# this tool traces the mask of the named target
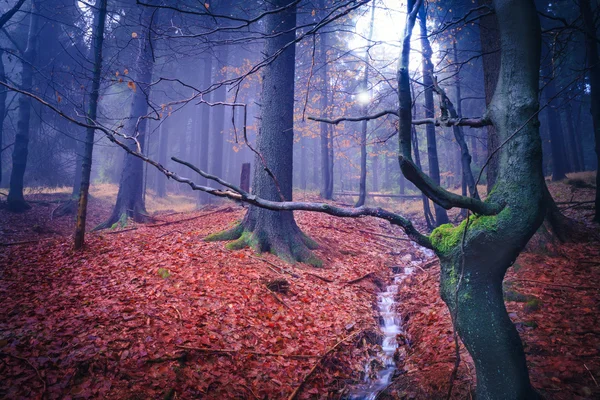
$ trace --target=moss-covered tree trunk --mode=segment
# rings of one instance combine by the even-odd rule
[[[269,9],[285,8],[285,11],[268,15],[265,19],[266,34],[274,34],[266,40],[265,53],[267,58],[284,48],[280,55],[264,67],[261,109],[261,128],[257,141],[257,150],[260,154],[255,161],[253,185],[253,193],[263,199],[274,201],[292,200],[293,132],[294,89],[295,71],[295,46],[290,44],[295,40],[296,5],[286,0],[277,0],[269,3]],[[251,205],[242,222],[231,230],[209,236],[205,240],[236,240],[227,246],[232,249],[250,246],[260,252],[269,251],[290,262],[298,261],[320,266],[320,262],[310,251],[315,245],[298,227],[291,211],[272,211]],[[268,170],[273,176],[265,170],[265,163]]]
[[[434,230],[430,239],[441,261],[441,295],[455,318],[454,324],[463,342],[472,356],[477,369],[477,399],[534,399],[538,397],[530,383],[523,347],[517,331],[507,314],[503,300],[502,283],[505,273],[543,221],[545,212],[545,190],[541,159],[542,155],[538,120],[534,116],[538,109],[539,67],[541,37],[539,23],[533,0],[495,0],[494,4],[499,23],[502,51],[499,78],[495,93],[489,107],[489,114],[502,147],[498,154],[498,177],[487,202],[506,205],[496,216],[474,216],[457,227],[445,225]]]
[[[148,7],[143,10],[142,18],[143,24],[143,33],[138,36],[139,50],[135,65],[135,84],[130,86],[133,92],[130,116],[124,127],[124,133],[137,139],[137,144],[133,140],[129,140],[130,149],[136,150],[139,143],[139,149],[144,149],[147,121],[144,117],[148,110],[148,97],[150,93],[150,85],[154,66],[152,51],[150,44],[152,9]],[[147,214],[143,197],[143,160],[125,152],[122,173],[119,184],[119,189],[115,206],[110,217],[94,229],[103,229],[112,227],[117,222],[125,222],[128,217],[137,222],[147,222],[150,218]]]

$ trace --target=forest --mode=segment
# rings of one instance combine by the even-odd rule
[[[600,2],[596,0],[0,0],[0,399],[478,399],[600,399],[600,113]]]

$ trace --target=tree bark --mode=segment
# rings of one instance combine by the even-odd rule
[[[477,366],[477,399],[535,399],[539,397],[530,384],[523,347],[517,332],[505,309],[502,293],[502,281],[507,270],[543,221],[545,211],[544,178],[541,168],[541,144],[538,121],[533,117],[538,110],[539,70],[541,31],[533,0],[495,0],[494,5],[499,22],[502,47],[501,66],[497,87],[489,106],[488,113],[503,146],[498,152],[498,179],[484,205],[504,204],[498,214],[479,215],[469,218],[456,228],[447,223],[435,229],[430,236],[432,246],[441,261],[440,292],[451,312],[454,326]],[[420,1],[408,1],[408,16],[398,70],[400,165],[406,176],[420,186],[424,184],[412,170],[410,132],[412,118],[408,66],[410,55],[410,36],[416,17],[415,9]]]
[[[581,165],[579,152],[581,147],[577,144],[579,143],[580,139],[574,128],[572,113],[573,111],[571,105],[569,104],[566,111],[564,113],[566,120],[567,133],[567,137],[569,142],[569,156],[571,160],[574,172],[578,172],[583,171],[583,166]]]
[[[170,120],[168,115],[163,115],[163,119],[160,126],[159,131],[158,159],[159,163],[166,166],[167,162],[168,139],[169,137],[169,126]],[[156,181],[156,193],[159,198],[165,198],[167,195],[167,178],[159,174]],[[169,113],[166,109],[163,113]]]
[[[203,104],[205,105],[200,105],[201,109],[200,134],[200,143],[199,166],[201,170],[208,171],[209,150],[210,140],[210,126],[213,122],[211,117],[210,106]],[[203,84],[206,88],[211,84],[212,70],[213,65],[212,58],[208,54],[203,57]],[[210,196],[204,192],[200,192],[198,195],[198,205],[210,204]],[[199,176],[199,185],[207,185],[207,179]]]
[[[103,44],[107,6],[107,0],[100,0],[98,5],[99,7],[98,11],[95,15],[94,22],[93,43],[92,47],[94,58],[94,67],[92,81],[92,87],[89,98],[89,108],[87,120],[88,124],[92,125],[96,123],[98,102],[102,68],[102,58]],[[78,206],[76,225],[74,239],[74,248],[79,250],[84,244],[89,191],[95,128],[87,128],[85,144],[85,150],[83,155]]]
[[[274,201],[291,200],[292,196],[294,83],[295,79],[295,46],[288,46],[279,56],[264,67],[261,115],[261,129],[257,142],[257,150],[261,156],[256,156],[253,183],[253,194],[261,198]],[[242,222],[231,230],[211,235],[205,240],[236,240],[228,245],[231,250],[249,246],[260,252],[271,251],[283,259],[291,262],[298,261],[317,266],[321,266],[321,261],[309,250],[317,245],[301,232],[295,221],[292,211],[271,211],[251,205]],[[285,10],[275,14],[269,14],[265,19],[266,33],[279,33],[271,36],[266,41],[264,54],[269,57],[295,39],[296,13],[296,4],[290,4],[288,0],[277,0],[267,4],[270,10],[284,6]],[[263,159],[272,176],[266,172]]]
[[[480,38],[481,45],[484,80],[485,103],[488,107],[495,92],[500,66],[501,49],[498,22],[496,14],[491,14],[481,18],[479,26]],[[488,164],[486,174],[488,192],[490,192],[496,182],[498,167],[498,155],[492,155]],[[488,155],[492,153],[499,145],[496,133],[496,129],[492,124],[486,127],[487,133],[487,147]],[[478,0],[478,4],[492,7],[492,0]]]
[[[124,130],[128,136],[136,137],[138,144],[131,139],[129,145],[130,149],[136,149],[139,143],[139,149],[144,149],[147,119],[143,118],[147,113],[148,107],[147,98],[150,94],[150,86],[154,65],[152,51],[150,44],[150,36],[152,32],[150,24],[153,11],[150,7],[143,9],[142,19],[143,23],[142,29],[143,33],[138,36],[139,44],[139,50],[135,65],[136,76],[135,85],[131,87],[133,94],[130,116],[125,125]],[[143,160],[125,152],[122,173],[119,184],[119,189],[116,202],[111,215],[106,221],[98,226],[94,230],[110,228],[118,222],[125,223],[127,218],[132,218],[137,222],[146,222],[151,219],[146,212],[143,196]]]
[[[593,218],[594,222],[600,223],[600,58],[598,53],[596,29],[593,18],[592,8],[589,0],[580,0],[580,9],[584,24],[585,34],[585,40],[587,51],[587,55],[591,93],[591,107],[590,111],[592,116],[595,142],[595,150],[599,166],[596,177],[595,214]]]
[[[433,65],[431,61],[432,52],[428,37],[426,22],[426,14],[424,4],[419,11],[422,54],[423,54],[422,65],[425,105],[425,118],[433,118],[435,114],[433,94]],[[438,186],[441,184],[440,176],[435,127],[433,124],[426,124],[426,132],[428,155],[429,175]],[[436,219],[436,227],[449,222],[446,210],[437,204],[434,204],[435,215]]]
[[[225,138],[224,134],[225,118],[225,106],[215,106],[212,111],[210,143],[211,149],[209,159],[209,172],[217,176],[223,176],[223,167],[224,145]],[[228,50],[225,46],[221,46],[218,51],[217,63],[213,72],[213,82],[218,82],[223,80],[222,68],[227,66]],[[226,102],[226,86],[222,85],[213,92],[212,97],[213,102]],[[215,200],[211,196],[210,200]]]
[[[321,160],[321,191],[320,196],[324,199],[331,200],[333,195],[330,189],[330,181],[331,177],[329,168],[330,166],[329,153],[329,125],[321,121],[320,126]],[[319,50],[321,65],[320,72],[321,90],[320,105],[322,114],[327,117],[328,107],[328,90],[329,86],[327,66],[328,33],[323,32],[319,34],[320,43]],[[325,10],[325,0],[320,0],[319,6],[321,10]]]
[[[365,204],[367,191],[366,187],[367,173],[367,135],[368,121],[364,119],[361,123],[360,148],[360,167],[359,190],[359,197],[355,207],[360,207]],[[369,56],[368,49],[365,53],[364,74],[362,79],[361,90],[365,92],[369,92],[369,71],[370,65],[368,60]],[[369,46],[373,35],[375,8],[375,2],[372,2],[371,9],[371,18],[369,28],[368,38]],[[367,115],[368,104],[363,104],[361,111],[362,115]]]
[[[538,123],[533,117],[538,109],[539,66],[541,36],[539,22],[533,0],[496,0],[494,4],[499,23],[502,47],[501,66],[497,87],[489,107],[489,115],[495,127],[500,142],[504,144],[498,155],[498,178],[487,202],[505,202],[505,207],[498,215],[486,217],[476,215],[457,227],[443,226],[433,231],[431,238],[441,262],[441,295],[451,311],[456,329],[474,361],[477,375],[477,399],[534,399],[539,397],[530,384],[523,347],[517,332],[505,309],[502,291],[502,283],[505,273],[543,221],[545,213],[544,178],[541,166],[541,145]]]
[[[4,147],[3,141],[4,129],[4,122],[6,115],[6,107],[7,91],[3,89],[0,92],[0,185],[2,181],[2,151]],[[0,48],[0,80],[6,83],[5,67],[3,58],[4,50]]]
[[[18,102],[19,106],[19,116],[13,149],[12,160],[12,167],[7,205],[9,211],[16,212],[22,212],[32,208],[25,200],[23,195],[24,183],[24,177],[27,164],[31,113],[31,101],[29,97],[25,95],[21,95]],[[32,5],[27,43],[23,56],[22,62],[21,83],[21,89],[27,92],[31,92],[33,80],[33,64],[36,58],[38,43],[38,33],[40,16],[38,12],[39,10],[39,0],[33,0]]]

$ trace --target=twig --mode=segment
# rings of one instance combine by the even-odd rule
[[[265,287],[276,300],[286,307],[286,308],[291,309],[291,307],[282,299],[274,292],[265,285]]]
[[[37,376],[42,383],[43,385],[42,391],[40,395],[40,400],[42,400],[44,397],[46,389],[46,382],[44,378],[41,375],[39,371],[28,359],[11,354],[2,352],[0,355],[3,355],[12,357],[26,362],[31,368],[35,370]]]
[[[287,400],[293,400],[295,399],[306,382],[320,364],[325,357],[336,349],[340,345],[344,342],[358,335],[363,330],[360,330],[346,337],[337,343],[323,354],[308,373],[305,375],[299,385],[290,395]]]
[[[171,305],[169,306],[174,309],[177,313],[180,321],[183,319],[181,314],[177,308],[175,306]]]
[[[373,275],[373,272],[370,272],[360,277],[349,281],[344,284],[348,285],[353,284],[358,282],[364,279]]]
[[[597,381],[596,380],[594,376],[585,363],[583,364],[586,370],[587,370],[591,377],[597,387],[599,386]]]
[[[304,359],[319,358],[319,355],[290,354],[283,354],[263,352],[226,349],[218,349],[198,347],[180,345],[176,345],[176,347],[184,349],[191,350],[208,353],[212,353],[235,354],[233,353],[242,354],[274,357],[293,358]]]

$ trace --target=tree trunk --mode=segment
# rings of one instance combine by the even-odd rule
[[[7,205],[9,211],[16,212],[22,212],[32,208],[25,200],[23,195],[24,183],[24,177],[27,164],[28,150],[30,129],[31,107],[31,101],[29,97],[25,95],[20,95],[18,103],[19,114],[12,157],[12,167]],[[21,89],[27,92],[32,92],[33,74],[33,64],[36,58],[38,42],[38,33],[40,16],[39,13],[39,1],[33,1],[28,34],[27,45],[23,55],[21,78]]]
[[[367,135],[368,121],[364,119],[361,124],[360,147],[360,168],[359,191],[359,197],[355,207],[360,207],[364,205],[366,200],[367,160]],[[365,54],[364,69],[364,73],[361,86],[361,90],[368,93],[369,91],[369,70],[370,66],[368,58],[369,58],[368,49]],[[374,26],[375,2],[372,2],[371,7],[371,18],[367,40],[370,43],[372,39]],[[361,109],[362,115],[367,115],[368,103],[362,105]]]
[[[92,81],[92,87],[89,98],[88,124],[92,125],[96,123],[98,102],[102,68],[102,55],[105,24],[107,9],[107,0],[100,0],[98,12],[95,15],[94,22],[93,43],[94,67]],[[74,239],[74,248],[77,249],[83,247],[85,234],[87,210],[91,171],[95,129],[87,127],[85,145],[85,150],[83,155],[78,206],[76,225]]]
[[[216,176],[223,176],[223,167],[224,145],[225,138],[224,134],[225,118],[225,106],[215,106],[212,110],[210,145],[211,149],[209,159],[209,172]],[[225,46],[221,46],[218,50],[218,61],[214,70],[214,77],[213,82],[219,82],[225,78],[222,73],[222,68],[227,65],[228,50]],[[226,102],[226,86],[222,85],[213,92],[212,97],[213,102]],[[211,196],[210,201],[218,201],[218,199]],[[221,187],[217,183],[217,187]]]
[[[422,194],[423,211],[428,231],[431,231],[435,226],[435,220],[430,208],[429,198],[424,194]],[[414,157],[415,163],[420,170],[422,170],[422,167],[420,159],[419,146],[418,138],[415,126],[411,126],[412,140],[414,144]],[[401,194],[404,194],[404,188],[406,180],[401,170]]]
[[[595,27],[591,5],[589,0],[580,0],[580,9],[584,24],[587,55],[591,93],[591,112],[593,123],[595,143],[595,150],[599,166],[596,175],[595,215],[593,221],[600,223],[600,58],[598,54],[596,29]]]
[[[261,129],[257,142],[257,150],[264,158],[266,166],[275,178],[271,177],[266,171],[262,159],[257,156],[255,162],[253,185],[253,194],[266,200],[279,201],[292,199],[293,155],[293,125],[295,62],[295,46],[289,46],[275,59],[264,68],[261,115]],[[251,206],[243,221],[231,230],[209,236],[205,240],[236,240],[228,245],[231,250],[249,246],[260,252],[270,251],[289,262],[299,261],[320,267],[321,262],[309,249],[317,245],[301,232],[295,221],[292,211],[273,211]],[[288,0],[277,0],[269,3],[269,10],[287,6],[284,11],[274,14],[269,14],[265,19],[266,32],[280,34],[271,36],[266,40],[265,55],[269,57],[295,39],[296,6],[289,4]]]
[[[462,194],[466,196],[466,190],[468,187],[470,196],[477,199],[480,198],[475,184],[475,180],[471,168],[471,164],[472,158],[465,139],[463,129],[461,126],[453,126],[453,133],[459,147],[460,161],[462,173],[461,185],[462,189]],[[454,118],[459,118],[463,116],[462,109],[462,101],[460,77],[460,68],[458,65],[458,55],[456,43],[456,40],[453,40],[453,46],[454,60],[457,64],[455,72],[455,99],[456,109],[454,115],[450,115]],[[455,108],[451,107],[450,112]]]
[[[142,17],[144,32],[138,36],[139,44],[139,51],[135,66],[137,87],[133,87],[133,95],[130,116],[125,125],[124,131],[129,136],[136,137],[138,144],[130,139],[129,147],[136,150],[139,143],[139,149],[144,149],[147,119],[142,117],[147,114],[148,107],[147,98],[150,94],[151,87],[149,85],[152,79],[153,65],[152,50],[150,44],[150,37],[151,33],[150,22],[153,11],[151,8],[145,8]],[[147,214],[143,197],[143,161],[138,157],[125,153],[121,178],[116,202],[111,215],[106,221],[98,226],[94,230],[109,228],[118,222],[125,224],[128,216],[137,222],[146,222],[151,219]]]
[[[481,18],[479,26],[480,38],[481,45],[484,80],[484,88],[486,107],[491,102],[497,83],[500,66],[501,51],[498,21],[495,13]],[[496,181],[498,166],[498,156],[494,154],[489,161],[486,172],[488,193],[490,192]],[[500,145],[496,133],[496,129],[493,125],[487,126],[487,149],[489,155]],[[492,0],[477,0],[480,6],[484,5],[492,7]]]
[[[170,120],[167,115],[163,115],[163,116],[159,130],[158,160],[161,165],[166,166],[167,162],[168,139],[169,135],[169,124]],[[165,198],[167,195],[167,190],[166,186],[167,182],[167,178],[162,174],[158,174],[156,182],[156,193],[159,198]],[[165,113],[169,111],[165,111]]]
[[[565,160],[563,156],[563,151],[564,145],[560,112],[557,107],[559,102],[555,98],[557,94],[557,90],[555,80],[555,71],[553,63],[554,57],[552,53],[550,57],[543,57],[549,59],[542,65],[542,74],[549,80],[545,86],[545,98],[548,103],[546,110],[546,120],[548,124],[548,130],[550,139],[552,163],[552,181],[558,181],[566,178],[566,173]],[[553,52],[550,48],[547,52]]]
[[[6,118],[6,107],[7,91],[3,89],[4,90],[0,90],[0,185],[2,181],[2,151],[4,147],[3,141],[4,129],[3,131],[5,116]],[[2,82],[6,82],[5,68],[3,58],[4,50],[0,48],[0,79]]]
[[[209,148],[210,140],[210,127],[211,123],[214,123],[211,118],[210,106],[203,104],[205,105],[200,105],[201,109],[200,134],[200,143],[199,166],[201,170],[208,171]],[[203,60],[203,84],[206,88],[211,84],[212,70],[212,57],[206,54]],[[198,195],[198,205],[210,204],[210,195],[201,191]],[[204,185],[208,184],[206,178],[198,177],[199,184]]]
[[[534,118],[528,122],[538,109],[538,87],[541,33],[538,18],[533,1],[513,0],[495,0],[494,5],[499,22],[502,45],[501,68],[497,87],[489,108],[489,113],[501,143],[507,142],[499,153],[498,178],[488,198],[490,202],[503,202],[507,205],[497,216],[474,216],[456,228],[446,226],[436,229],[432,234],[432,242],[441,261],[441,295],[451,311],[456,329],[474,361],[477,374],[477,399],[533,399],[538,398],[530,383],[523,347],[517,331],[505,309],[502,291],[502,282],[506,272],[542,222],[545,214],[544,178],[541,167],[541,144],[538,125]],[[467,232],[462,243],[465,228]],[[519,134],[511,138],[520,129]]]
[[[574,172],[578,172],[583,171],[583,167],[580,162],[579,148],[578,144],[579,138],[574,128],[573,120],[572,115],[572,108],[570,104],[569,104],[566,111],[564,113],[566,120],[567,134],[567,138],[569,142],[569,156],[571,160]]]
[[[435,114],[433,94],[433,65],[431,61],[432,52],[427,33],[425,9],[423,5],[419,11],[422,54],[423,54],[422,65],[425,105],[425,118],[433,118]],[[427,124],[426,129],[427,146],[428,152],[429,175],[438,186],[441,182],[440,177],[435,128],[434,124]],[[436,219],[436,227],[449,222],[446,210],[437,204],[434,204],[435,215]]]
[[[530,383],[522,344],[515,327],[506,313],[502,293],[502,281],[507,270],[543,221],[545,211],[544,178],[541,169],[541,145],[538,123],[533,117],[539,109],[538,98],[541,31],[533,0],[494,0],[495,11],[499,21],[502,48],[501,69],[496,90],[489,107],[488,113],[503,146],[499,151],[498,178],[485,204],[503,204],[504,208],[496,215],[471,217],[455,228],[447,223],[435,229],[430,236],[431,243],[441,262],[440,292],[449,308],[455,328],[475,362],[477,377],[477,396],[478,400],[497,399],[534,399],[538,398]],[[398,71],[400,164],[403,171],[410,172],[414,167],[411,162],[410,130],[412,117],[408,67],[410,56],[410,32],[414,24],[414,1],[410,0],[408,4],[407,32],[404,37]],[[420,181],[421,176],[409,173],[421,186],[428,186],[434,183]]]
[[[332,193],[330,190],[330,179],[331,177],[329,167],[330,167],[329,154],[329,127],[327,123],[321,121],[320,126],[321,160],[321,191],[320,195],[323,199],[332,200]],[[328,113],[328,92],[329,84],[328,80],[327,61],[328,34],[324,32],[319,34],[320,44],[319,50],[321,65],[320,71],[321,91],[320,105],[322,114],[326,117]],[[320,0],[319,6],[321,10],[325,10],[325,0]]]
[[[328,193],[330,193],[330,197],[333,198],[334,178],[334,130],[333,126],[330,126],[328,132],[329,130],[329,144],[328,148],[329,152],[328,156],[329,164],[329,168]]]

